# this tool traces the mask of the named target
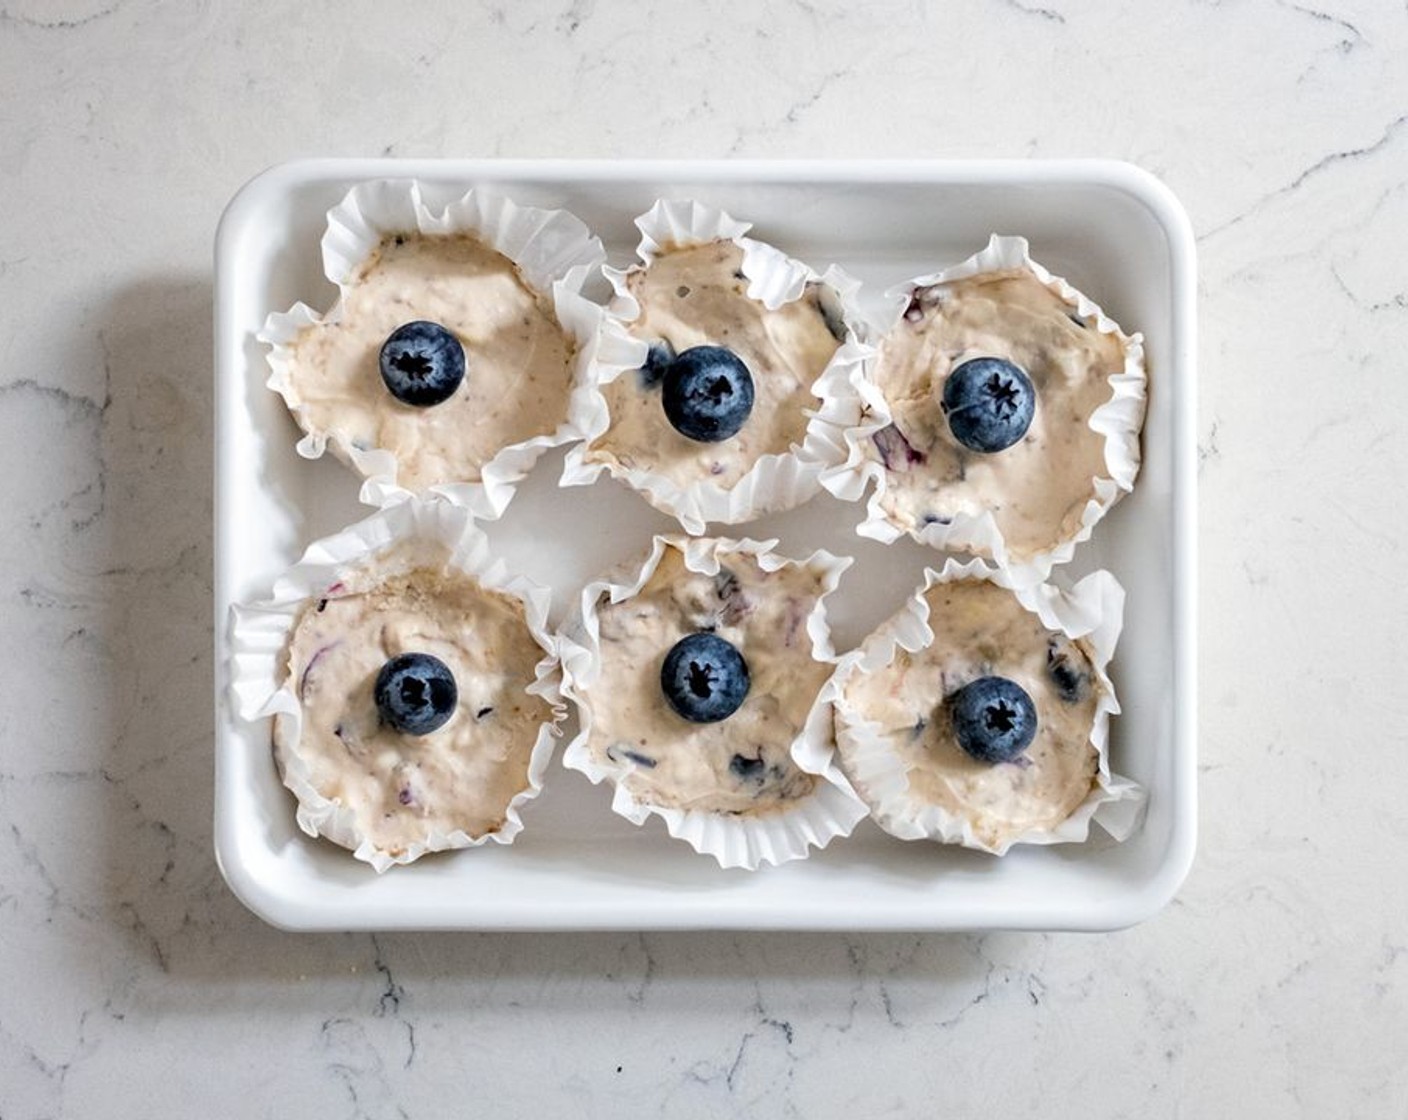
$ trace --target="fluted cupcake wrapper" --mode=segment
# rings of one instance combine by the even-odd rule
[[[522,829],[521,807],[539,794],[566,713],[560,689],[560,671],[547,621],[552,592],[524,577],[511,574],[503,561],[492,556],[486,538],[466,509],[444,502],[410,498],[309,546],[299,561],[275,582],[269,600],[231,607],[230,629],[230,692],[236,714],[250,723],[273,719],[272,743],[284,783],[298,799],[297,822],[306,835],[326,837],[382,873],[393,865],[410,863],[426,853],[481,845],[487,841],[510,844]],[[526,691],[547,701],[555,717],[540,726],[528,760],[527,785],[505,807],[505,822],[499,830],[475,838],[462,831],[433,831],[395,855],[379,849],[358,830],[353,809],[318,792],[299,750],[303,721],[302,709],[291,682],[283,680],[287,647],[301,608],[307,601],[324,597],[347,576],[383,562],[393,548],[399,561],[411,561],[414,552],[401,553],[401,546],[424,547],[426,556],[522,602],[531,637],[545,652],[535,667],[535,680]]]
[[[1105,475],[1091,479],[1091,492],[1076,532],[1030,558],[1013,557],[991,513],[954,512],[951,523],[910,524],[896,519],[881,504],[887,488],[887,475],[872,438],[892,422],[892,414],[877,385],[867,379],[862,389],[864,418],[845,432],[846,461],[823,472],[821,482],[832,494],[846,500],[859,500],[870,481],[876,484],[867,503],[867,516],[857,528],[858,534],[890,544],[904,534],[937,549],[989,558],[1019,584],[1037,584],[1047,579],[1055,566],[1071,560],[1077,546],[1090,538],[1095,525],[1133,485],[1141,464],[1140,435],[1145,413],[1147,382],[1142,335],[1126,336],[1096,303],[1031,259],[1026,238],[993,234],[985,248],[955,267],[915,278],[885,293],[894,302],[877,338],[898,325],[914,292],[990,272],[1018,268],[1027,270],[1101,332],[1118,336],[1126,357],[1122,371],[1109,377],[1110,397],[1091,414],[1089,426],[1104,437]]]
[[[1121,710],[1107,670],[1122,628],[1124,590],[1106,570],[1089,574],[1067,593],[1049,584],[1023,584],[981,560],[961,562],[950,558],[941,570],[926,569],[924,581],[898,612],[869,636],[860,648],[842,657],[835,673],[823,689],[823,698],[835,707],[837,755],[842,768],[882,829],[904,840],[929,839],[1004,855],[1013,844],[1050,844],[1085,841],[1092,820],[1117,840],[1127,839],[1142,821],[1148,795],[1139,784],[1111,773],[1109,761],[1109,719]],[[852,678],[890,666],[900,650],[915,654],[935,642],[924,594],[937,584],[974,579],[987,580],[1012,592],[1022,607],[1036,615],[1047,628],[1085,642],[1100,688],[1089,744],[1098,754],[1097,779],[1085,799],[1063,822],[1051,829],[1033,829],[1006,837],[994,846],[977,837],[970,821],[912,793],[906,767],[878,726],[846,701],[845,688]]]
[[[821,471],[843,463],[847,454],[846,432],[863,420],[863,366],[874,351],[862,340],[864,320],[854,300],[860,283],[834,265],[820,274],[772,246],[745,236],[752,226],[696,201],[661,200],[635,221],[642,234],[637,253],[640,263],[629,270],[602,268],[616,293],[604,320],[598,360],[588,369],[589,391],[574,398],[571,421],[584,440],[569,450],[561,482],[563,486],[590,485],[604,471],[640,492],[651,505],[672,516],[691,534],[703,533],[708,523],[731,525],[799,506],[819,492]],[[626,280],[637,269],[647,267],[665,248],[685,248],[728,239],[743,251],[742,271],[748,280],[747,296],[774,310],[801,297],[808,283],[819,281],[827,313],[846,326],[846,337],[811,388],[820,401],[809,411],[804,441],[785,452],[763,455],[735,485],[726,489],[705,478],[684,486],[649,469],[626,466],[593,445],[611,426],[611,416],[601,387],[646,364],[648,344],[630,335],[628,326],[641,313]]]
[[[580,294],[583,285],[606,257],[600,241],[580,220],[566,211],[521,206],[491,190],[476,187],[437,212],[425,203],[418,180],[376,180],[356,185],[330,212],[321,247],[325,273],[342,295],[324,316],[302,303],[269,316],[256,338],[270,346],[268,387],[279,393],[305,433],[296,448],[305,458],[318,458],[329,448],[364,477],[360,499],[379,508],[408,499],[413,493],[398,482],[399,466],[395,453],[385,448],[358,448],[344,432],[311,430],[289,375],[295,344],[304,331],[321,323],[339,321],[344,299],[354,285],[360,268],[388,235],[413,232],[430,235],[468,233],[512,261],[531,288],[550,294],[557,320],[575,344],[571,392],[563,418],[553,432],[501,447],[477,472],[479,477],[433,485],[427,492],[466,507],[482,520],[501,517],[519,484],[545,450],[580,438],[569,417],[582,408],[579,399],[586,393],[587,371],[597,360],[604,310]]]
[[[594,718],[586,693],[601,670],[598,600],[605,594],[613,604],[635,597],[652,577],[667,549],[678,549],[688,570],[714,576],[720,569],[721,558],[736,554],[750,554],[765,572],[799,564],[821,574],[823,591],[805,623],[814,659],[827,664],[836,662],[824,603],[851,561],[820,551],[801,561],[788,560],[773,551],[776,541],[656,536],[647,559],[624,562],[584,588],[557,638],[563,673],[563,694],[579,708],[580,731],[563,752],[563,764],[586,775],[595,784],[609,780],[614,786],[612,811],[640,826],[653,814],[661,817],[670,835],[713,857],[723,867],[752,870],[801,858],[837,837],[849,835],[867,811],[834,761],[832,711],[819,695],[789,749],[798,767],[823,779],[811,794],[788,808],[756,816],[662,806],[637,798],[624,780],[635,766],[628,760],[616,763],[598,761],[587,745]]]

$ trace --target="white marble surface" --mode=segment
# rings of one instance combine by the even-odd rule
[[[972,1115],[1180,1117],[1408,1117],[1408,817],[1402,793],[1408,704],[1402,682],[1404,425],[1408,342],[1408,9],[1400,0],[1316,5],[1271,0],[778,4],[758,23],[749,4],[430,3],[413,19],[399,5],[154,3],[144,0],[0,0],[0,714],[0,1117],[71,1116],[569,1116]],[[1110,936],[286,936],[264,926],[227,892],[211,855],[210,248],[214,220],[236,185],[265,165],[299,155],[1116,156],[1153,169],[1184,199],[1201,240],[1202,840],[1197,866],[1177,902],[1141,928]]]

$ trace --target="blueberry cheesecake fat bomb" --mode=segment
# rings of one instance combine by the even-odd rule
[[[1141,388],[1121,387],[1120,423],[1131,426],[1129,484],[1138,460],[1137,430],[1142,417],[1142,348],[1089,305],[1083,314],[1077,293],[1056,290],[1063,283],[1026,267],[1003,267],[914,288],[902,316],[881,342],[873,376],[894,422],[874,433],[872,453],[884,467],[883,487],[876,500],[885,517],[900,529],[917,535],[932,525],[947,526],[957,517],[991,514],[1009,561],[1023,563],[1079,536],[1091,501],[1104,500],[1099,480],[1108,480],[1106,421],[1092,425],[1092,417],[1116,395],[1110,378],[1123,379],[1133,364]],[[988,255],[1000,249],[1025,255],[1025,241],[995,238]]]
[[[302,727],[298,742],[275,741],[281,767],[295,755],[314,791],[355,813],[355,831],[377,850],[398,857],[419,843],[461,831],[473,841],[501,829],[511,800],[529,787],[529,761],[541,726],[555,718],[548,702],[528,692],[543,652],[527,626],[521,601],[486,587],[467,574],[436,565],[403,568],[392,557],[381,563],[396,574],[379,576],[370,571],[348,576],[302,609],[289,640],[287,684],[302,706]]]
[[[971,832],[972,846],[1000,852],[1020,837],[1057,828],[1086,800],[1097,780],[1100,758],[1091,737],[1105,686],[1084,643],[1049,629],[1009,591],[982,578],[937,583],[924,593],[933,642],[914,653],[898,647],[890,664],[850,676],[836,709],[841,762],[885,829],[914,839],[911,821],[896,822],[893,806],[875,804],[872,785],[858,772],[865,768],[857,754],[857,726],[864,724],[906,779],[908,803],[938,810],[954,826],[952,840],[963,827]]]
[[[820,574],[799,564],[765,572],[754,556],[741,552],[722,555],[717,575],[690,571],[678,549],[667,546],[655,571],[636,595],[613,604],[605,594],[596,607],[600,638],[600,674],[578,691],[591,716],[586,748],[597,764],[619,770],[619,779],[637,800],[660,807],[728,814],[763,815],[784,810],[813,793],[820,779],[795,765],[789,749],[806,722],[832,666],[814,658],[807,622],[825,591]]]
[[[667,247],[645,267],[629,272],[624,283],[641,310],[626,329],[651,347],[646,363],[635,375],[627,374],[602,387],[611,419],[609,428],[588,448],[587,459],[647,470],[683,488],[705,480],[724,490],[731,489],[767,455],[780,455],[804,444],[810,411],[820,402],[811,389],[845,338],[845,326],[823,306],[820,283],[807,283],[802,296],[773,310],[749,296],[743,249],[733,241],[721,240],[689,247]]]
[[[407,233],[386,236],[348,284],[341,304],[327,320],[310,324],[293,343],[284,395],[303,429],[326,438],[339,453],[383,449],[397,457],[399,485],[416,492],[441,484],[479,480],[482,468],[503,448],[554,432],[566,415],[575,345],[555,316],[550,297],[529,287],[515,263],[471,234]]]

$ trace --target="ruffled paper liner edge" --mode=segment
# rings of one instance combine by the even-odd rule
[[[874,453],[873,436],[892,422],[892,415],[877,385],[867,377],[858,390],[864,401],[864,419],[845,433],[846,462],[822,472],[821,485],[841,500],[859,500],[872,480],[876,484],[867,502],[865,518],[856,529],[860,535],[889,544],[906,533],[917,541],[937,549],[989,558],[1019,583],[1031,585],[1047,580],[1055,566],[1070,561],[1077,546],[1091,537],[1094,527],[1125,493],[1132,491],[1141,463],[1140,437],[1146,409],[1147,376],[1142,334],[1127,335],[1092,300],[1033,260],[1025,237],[992,235],[986,248],[951,268],[915,278],[885,293],[895,303],[879,338],[897,325],[914,292],[989,272],[1014,268],[1025,268],[1102,333],[1116,335],[1126,356],[1123,371],[1107,378],[1112,394],[1090,417],[1089,426],[1105,437],[1104,456],[1108,477],[1094,477],[1091,484],[1094,497],[1087,502],[1075,534],[1026,559],[1013,559],[991,512],[955,514],[950,524],[905,525],[893,519],[881,506],[887,487],[887,471]]]
[[[399,465],[395,453],[385,448],[359,449],[341,431],[312,431],[291,384],[293,348],[299,336],[311,326],[339,321],[346,296],[354,286],[359,268],[388,234],[415,232],[431,235],[470,233],[514,262],[530,287],[550,293],[556,318],[575,344],[567,414],[554,432],[504,446],[480,470],[480,480],[437,484],[425,491],[466,507],[482,520],[495,520],[503,514],[523,478],[546,450],[581,438],[570,419],[586,391],[587,372],[596,359],[604,310],[580,294],[583,285],[606,258],[602,244],[586,225],[568,211],[521,206],[492,190],[477,186],[436,213],[423,200],[421,183],[409,178],[358,183],[330,212],[322,246],[325,275],[339,287],[340,298],[324,316],[300,301],[287,311],[270,314],[255,338],[270,347],[267,387],[280,394],[304,434],[295,447],[304,458],[317,459],[329,448],[364,477],[359,500],[381,508],[416,496],[398,483]]]
[[[563,676],[562,694],[578,708],[581,729],[563,751],[563,766],[584,774],[594,785],[608,780],[614,787],[611,810],[635,824],[642,825],[653,815],[661,817],[669,834],[714,859],[724,868],[752,869],[806,857],[810,848],[823,848],[835,838],[847,836],[869,812],[833,759],[831,707],[819,695],[791,746],[792,757],[802,769],[823,779],[809,796],[788,809],[754,817],[660,806],[638,799],[621,779],[634,768],[629,761],[614,765],[598,763],[587,747],[593,716],[584,692],[600,671],[600,639],[596,604],[604,592],[614,604],[636,596],[653,575],[668,547],[679,551],[688,570],[708,575],[718,574],[722,556],[739,553],[751,555],[765,572],[792,566],[808,567],[822,576],[822,592],[806,623],[815,660],[836,663],[824,604],[852,560],[819,550],[803,560],[790,560],[773,551],[777,541],[656,535],[645,561],[625,561],[585,586],[557,638]]]
[[[468,510],[445,502],[410,498],[309,546],[299,561],[275,582],[269,599],[230,607],[230,696],[235,713],[250,724],[273,718],[272,744],[283,782],[297,800],[296,822],[306,835],[330,839],[381,873],[394,865],[409,864],[426,853],[478,846],[488,841],[509,845],[524,827],[519,809],[539,795],[566,712],[560,688],[560,668],[548,622],[551,591],[522,576],[511,575],[503,561],[492,556],[486,537],[476,526]],[[397,855],[378,848],[356,828],[353,810],[318,793],[296,748],[301,739],[302,709],[290,683],[280,681],[288,640],[301,608],[310,598],[320,598],[350,571],[367,569],[392,548],[407,541],[419,541],[448,553],[443,563],[489,588],[521,601],[529,631],[546,655],[535,665],[535,679],[526,692],[544,700],[553,712],[552,720],[540,726],[528,759],[527,786],[509,801],[501,828],[474,838],[461,829],[448,832],[435,830]]]
[[[928,839],[1003,855],[1015,844],[1041,845],[1085,841],[1092,821],[1117,840],[1125,840],[1141,825],[1148,795],[1141,785],[1111,773],[1108,755],[1109,718],[1121,710],[1107,670],[1123,625],[1124,590],[1112,574],[1104,570],[1089,574],[1067,593],[1049,584],[1022,584],[979,558],[965,562],[949,558],[941,571],[926,568],[923,585],[911,594],[899,611],[869,636],[859,649],[844,655],[822,694],[835,711],[837,754],[841,767],[883,831],[904,840]],[[1101,689],[1089,740],[1098,757],[1096,780],[1085,800],[1059,825],[1049,829],[1030,829],[992,845],[977,837],[970,821],[911,795],[906,768],[884,739],[878,723],[864,719],[845,699],[845,687],[855,674],[872,672],[891,665],[899,649],[914,654],[934,642],[925,595],[934,585],[969,579],[987,580],[1012,592],[1023,607],[1040,618],[1043,625],[1072,639],[1084,639]]]
[[[819,492],[822,471],[842,463],[848,455],[846,432],[862,421],[864,368],[874,351],[863,339],[866,323],[855,301],[860,283],[834,264],[820,274],[772,246],[745,236],[751,226],[698,201],[660,200],[634,221],[642,234],[637,254],[640,263],[627,270],[602,267],[616,294],[602,322],[599,354],[588,373],[588,391],[575,400],[571,420],[583,439],[568,451],[561,486],[589,485],[605,472],[641,493],[652,506],[677,519],[689,534],[702,534],[709,523],[732,525],[799,506]],[[786,452],[763,455],[738,482],[726,490],[705,478],[684,486],[645,468],[623,466],[613,455],[591,447],[610,428],[611,418],[601,387],[645,365],[649,345],[631,335],[626,326],[640,315],[640,307],[627,288],[627,277],[650,264],[663,250],[711,243],[729,239],[743,250],[742,270],[749,281],[747,295],[773,310],[801,297],[808,282],[820,282],[829,313],[845,325],[847,335],[811,388],[820,403],[807,411],[808,421],[802,444]]]

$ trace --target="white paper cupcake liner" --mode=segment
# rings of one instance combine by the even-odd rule
[[[579,438],[569,417],[581,411],[588,371],[596,359],[604,310],[581,295],[582,286],[606,257],[600,241],[580,220],[566,211],[524,207],[490,190],[476,187],[437,213],[423,202],[421,184],[414,180],[379,180],[356,185],[330,213],[322,247],[325,274],[338,286],[342,296],[325,316],[299,302],[286,312],[270,314],[256,338],[270,346],[268,387],[281,394],[305,434],[296,447],[305,458],[319,458],[328,447],[365,477],[359,498],[367,504],[385,507],[413,496],[397,482],[399,471],[396,455],[386,448],[358,449],[339,431],[309,431],[290,379],[294,343],[305,330],[322,322],[337,322],[360,267],[388,235],[412,232],[433,235],[469,233],[514,262],[531,288],[551,294],[555,316],[575,344],[571,394],[563,420],[554,432],[505,446],[480,468],[480,480],[443,483],[428,490],[468,508],[480,519],[495,519],[503,513],[520,482],[545,450]]]
[[[821,275],[773,247],[745,236],[751,225],[695,201],[660,201],[635,221],[642,234],[637,254],[640,263],[627,270],[602,267],[616,294],[604,320],[599,354],[589,371],[589,391],[574,399],[570,420],[585,440],[569,450],[561,482],[562,486],[591,485],[604,470],[640,492],[656,508],[677,518],[688,533],[703,534],[708,523],[736,524],[801,505],[819,492],[821,471],[844,462],[848,453],[846,433],[863,420],[863,366],[874,350],[862,340],[864,320],[854,301],[860,283],[833,264]],[[640,307],[626,286],[627,276],[651,263],[663,250],[707,244],[721,240],[730,240],[743,251],[742,271],[749,281],[747,296],[774,310],[801,297],[808,282],[820,281],[828,311],[846,325],[846,337],[811,388],[820,401],[807,411],[808,423],[802,444],[784,453],[763,455],[734,486],[726,489],[705,478],[684,486],[645,468],[626,466],[592,451],[590,445],[607,431],[612,421],[601,387],[645,365],[648,343],[631,336],[626,326],[640,315]]]
[[[791,747],[792,758],[803,770],[822,778],[813,794],[790,808],[756,817],[660,806],[638,799],[621,779],[631,772],[633,763],[605,764],[596,761],[587,745],[594,718],[585,693],[601,672],[598,602],[604,592],[614,604],[637,595],[654,573],[667,548],[678,549],[688,570],[709,575],[718,574],[721,558],[736,553],[751,555],[765,572],[799,564],[822,574],[823,593],[806,622],[814,660],[835,663],[824,603],[851,561],[820,550],[802,562],[789,560],[772,551],[776,541],[656,536],[646,561],[623,563],[583,589],[574,611],[558,636],[558,648],[563,670],[563,694],[578,707],[581,730],[563,752],[563,765],[586,775],[595,784],[608,780],[615,786],[611,809],[639,826],[653,814],[661,817],[670,835],[715,858],[722,867],[752,870],[806,857],[810,848],[823,848],[837,836],[847,836],[868,812],[833,759],[831,707],[819,696]]]
[[[342,531],[310,545],[299,562],[275,582],[270,600],[231,607],[230,691],[236,713],[250,723],[274,719],[272,741],[285,784],[297,798],[297,822],[306,835],[326,837],[381,872],[395,864],[409,863],[428,852],[477,846],[489,840],[508,845],[524,827],[518,810],[539,793],[566,710],[561,697],[559,668],[547,620],[552,592],[523,577],[511,575],[503,561],[492,558],[486,539],[465,509],[446,502],[411,499],[380,511]],[[555,718],[540,726],[530,754],[526,788],[511,799],[501,829],[474,839],[463,831],[428,831],[423,840],[394,855],[379,849],[357,830],[353,810],[320,794],[311,783],[309,769],[297,750],[303,723],[302,708],[291,686],[282,681],[287,645],[301,608],[308,600],[322,597],[349,574],[386,561],[386,554],[395,547],[397,560],[411,561],[414,555],[398,551],[407,541],[412,549],[422,544],[438,563],[448,551],[448,566],[477,580],[484,587],[510,595],[523,603],[527,625],[535,641],[547,652],[535,667],[535,680],[526,690],[550,704]]]
[[[1068,593],[1048,584],[1025,585],[978,559],[963,563],[950,558],[940,572],[926,568],[924,584],[911,595],[899,612],[874,632],[859,649],[843,656],[834,675],[823,690],[823,698],[835,706],[837,751],[843,769],[883,830],[904,840],[929,839],[1003,855],[1014,844],[1050,844],[1085,841],[1092,820],[1118,841],[1126,839],[1141,823],[1148,796],[1139,784],[1111,773],[1108,755],[1109,717],[1121,711],[1107,670],[1122,628],[1124,590],[1109,572],[1097,571],[1084,578]],[[1096,781],[1086,799],[1055,828],[1029,830],[993,846],[976,837],[970,822],[912,794],[905,764],[886,741],[878,723],[867,720],[845,700],[845,686],[857,674],[867,674],[891,665],[899,649],[915,654],[935,641],[924,595],[934,585],[965,579],[986,579],[1013,592],[1022,606],[1039,617],[1043,625],[1072,639],[1084,639],[1101,689],[1089,741],[1099,757]]]
[[[889,544],[905,534],[937,549],[990,558],[1020,584],[1037,584],[1048,578],[1054,566],[1071,560],[1077,545],[1089,539],[1096,524],[1133,485],[1141,463],[1140,437],[1145,411],[1147,385],[1142,334],[1126,335],[1097,304],[1030,258],[1026,238],[993,234],[986,248],[957,266],[911,280],[885,294],[895,302],[878,338],[897,326],[915,290],[951,283],[983,273],[1018,268],[1027,270],[1103,333],[1116,335],[1124,346],[1125,360],[1123,371],[1108,378],[1111,396],[1093,412],[1088,425],[1103,436],[1106,476],[1092,479],[1093,497],[1086,503],[1077,533],[1022,561],[1012,557],[991,512],[954,514],[951,523],[909,526],[898,523],[881,507],[888,479],[874,447],[873,436],[892,422],[892,415],[878,387],[868,380],[861,391],[866,409],[862,422],[846,432],[847,457],[843,465],[823,471],[821,482],[833,495],[846,500],[858,500],[871,480],[876,484],[867,503],[867,516],[857,528],[857,533]]]

